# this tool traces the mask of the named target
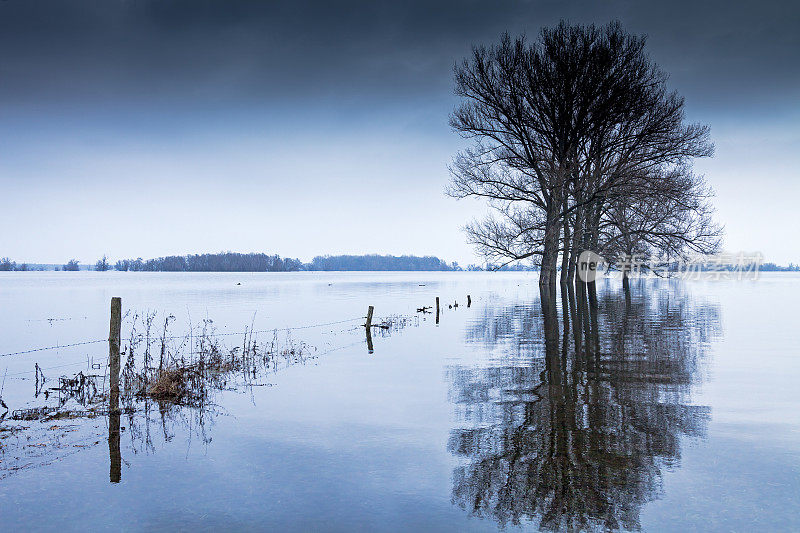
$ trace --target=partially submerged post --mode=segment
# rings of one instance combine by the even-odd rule
[[[120,362],[121,322],[121,297],[113,297],[111,301],[110,334],[109,332],[109,361],[110,383],[110,396],[113,404],[116,399],[117,406],[112,405],[112,409],[118,408],[119,388]]]
[[[440,323],[439,322],[440,310],[440,300],[438,296],[436,298],[436,324]]]
[[[467,295],[467,307],[469,308],[471,305],[471,296],[469,295]]]
[[[109,432],[108,436],[110,467],[110,483],[120,483],[121,475],[120,429],[119,390],[120,360],[121,325],[121,297],[113,297],[111,301],[111,311],[109,341],[109,361],[110,383],[109,412]]]
[[[365,327],[367,344],[368,350],[369,353],[373,353],[373,345],[371,333],[372,319],[374,310],[374,306],[368,306],[368,313],[366,319]]]
[[[368,329],[372,326],[371,325],[374,309],[374,306],[369,306],[368,309],[368,314],[367,314],[365,327]]]

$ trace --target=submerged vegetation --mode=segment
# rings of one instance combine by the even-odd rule
[[[199,327],[182,336],[171,335],[170,328],[176,318],[172,314],[160,320],[155,312],[142,315],[134,314],[130,319],[130,333],[124,346],[125,362],[122,372],[122,397],[131,400],[145,398],[189,405],[201,405],[208,400],[209,390],[220,390],[238,385],[258,385],[260,378],[283,367],[305,362],[316,354],[318,348],[293,340],[290,329],[281,334],[278,330],[270,330],[271,340],[262,342],[258,338],[258,332],[250,328],[239,334],[218,334],[212,319],[204,319]],[[227,347],[222,338],[240,336],[241,342],[232,347]],[[155,334],[157,326],[161,331]]]
[[[155,406],[166,441],[171,438],[169,426],[192,420],[190,432],[196,432],[204,442],[211,442],[205,432],[206,424],[221,412],[214,399],[217,393],[272,385],[267,378],[285,367],[304,364],[325,354],[368,342],[372,350],[372,335],[363,336],[362,317],[323,324],[307,325],[299,328],[340,325],[344,328],[333,334],[360,331],[358,341],[320,351],[317,347],[293,338],[292,329],[255,330],[252,325],[238,333],[218,333],[212,319],[205,319],[184,334],[172,334],[176,316],[148,312],[127,314],[124,321],[127,334],[120,348],[124,364],[121,370],[119,398],[111,393],[108,373],[79,372],[70,377],[60,376],[54,385],[39,366],[35,365],[34,398],[39,403],[10,411],[0,398],[0,447],[0,479],[18,470],[50,464],[79,450],[99,444],[103,428],[92,421],[99,416],[109,416],[109,443],[116,430],[116,451],[112,456],[112,482],[119,480],[119,416],[127,415],[132,437],[141,435],[147,448],[152,448],[150,431],[151,413]],[[375,321],[373,327],[381,338],[420,322],[417,317],[391,315]],[[99,370],[103,365],[93,364],[91,368]]]
[[[209,402],[213,391],[245,386],[263,385],[265,376],[287,366],[304,363],[318,356],[317,348],[301,341],[294,341],[290,331],[270,330],[270,341],[260,342],[255,331],[247,330],[242,335],[241,343],[228,349],[220,337],[227,335],[215,332],[212,319],[205,319],[197,330],[179,336],[171,335],[170,328],[175,319],[172,314],[159,321],[160,334],[154,335],[158,316],[155,312],[143,315],[135,314],[129,319],[130,333],[126,339],[123,352],[125,363],[121,373],[120,399],[124,410],[135,411],[139,402],[150,400],[188,406],[202,407]],[[71,377],[59,377],[55,386],[36,364],[34,398],[41,398],[51,404],[5,411],[0,418],[21,421],[75,418],[107,413],[109,397],[109,375],[79,372]],[[392,323],[392,329],[398,329],[399,322],[396,318]]]

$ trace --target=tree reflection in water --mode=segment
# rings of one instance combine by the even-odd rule
[[[544,292],[533,306],[517,305],[500,309],[488,306],[483,315],[467,332],[468,341],[482,343],[496,355],[488,364],[448,368],[451,401],[456,405],[458,427],[452,430],[448,447],[460,460],[453,474],[453,502],[476,516],[491,517],[502,526],[532,521],[542,529],[638,529],[641,507],[661,492],[661,469],[679,463],[681,436],[703,436],[710,413],[709,408],[691,404],[691,387],[700,377],[704,351],[711,337],[720,333],[718,306],[693,301],[677,284],[641,280],[637,291],[640,297],[628,298],[607,288],[600,292],[596,307],[574,290],[560,298]]]

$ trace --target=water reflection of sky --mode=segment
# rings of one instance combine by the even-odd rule
[[[109,484],[108,418],[59,422],[57,431],[44,427],[21,445],[58,441],[63,445],[53,462],[0,479],[0,520],[10,528],[106,529],[121,523],[132,528],[334,530],[483,530],[570,526],[656,529],[797,529],[800,451],[794,381],[799,366],[791,350],[798,340],[790,312],[797,284],[789,278],[768,277],[759,285],[695,283],[679,285],[657,280],[635,287],[629,306],[614,285],[600,286],[595,351],[590,354],[571,339],[564,345],[563,307],[557,302],[557,343],[546,326],[534,277],[523,275],[421,274],[359,277],[335,275],[300,280],[244,278],[242,293],[226,275],[200,284],[154,277],[152,283],[88,277],[69,290],[1,280],[4,317],[18,322],[3,344],[23,345],[29,333],[19,322],[48,316],[51,309],[88,308],[85,330],[107,328],[106,299],[122,290],[124,301],[148,309],[188,308],[194,314],[206,311],[224,328],[250,323],[254,308],[263,322],[321,321],[375,304],[377,314],[410,313],[439,295],[443,302],[462,300],[459,309],[444,309],[439,326],[431,319],[387,337],[375,336],[373,355],[361,343],[273,374],[267,386],[216,392],[207,411],[150,405],[148,411],[121,417],[121,482]],[[39,332],[58,327],[56,338],[86,334],[82,327],[35,325]],[[334,341],[359,342],[358,332],[344,332]],[[334,342],[317,332],[309,332],[309,342]],[[468,292],[474,299],[470,310],[462,306]],[[2,461],[13,454],[5,439]],[[7,309],[16,302],[19,316]]]

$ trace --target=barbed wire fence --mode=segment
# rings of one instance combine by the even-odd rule
[[[88,374],[79,372],[73,380],[62,377],[58,379],[62,386],[80,378],[103,378],[102,390],[105,391],[106,380],[110,379],[109,385],[112,394],[119,394],[120,356],[130,349],[129,365],[133,354],[134,346],[145,339],[142,333],[136,334],[136,322],[139,315],[135,314],[130,325],[131,331],[129,341],[125,351],[119,352],[122,344],[121,325],[121,299],[116,297],[112,299],[109,338],[78,341],[9,352],[0,354],[0,359],[64,349],[108,343],[109,350],[108,359],[104,356],[99,363],[95,363],[95,358],[86,353],[86,359],[44,367],[35,362],[35,369],[9,373],[6,366],[0,391],[0,402],[6,379],[29,379],[21,376],[35,374],[37,382],[36,393],[38,398],[40,376],[42,385],[47,380],[43,371],[86,365]],[[207,325],[213,321],[207,319],[195,326],[189,321],[188,333],[180,335],[167,335],[167,324],[165,323],[163,334],[150,337],[150,321],[146,326],[147,351],[153,342],[161,342],[162,359],[166,341],[182,340],[181,346],[188,344],[188,356],[200,354],[202,359],[203,346],[198,347],[202,352],[195,352],[195,340],[240,336],[244,338],[243,351],[255,350],[254,334],[273,333],[275,343],[278,332],[285,332],[289,343],[289,332],[350,324],[345,329],[328,333],[339,334],[364,328],[366,335],[364,339],[339,346],[328,346],[322,351],[316,353],[315,357],[356,346],[366,344],[369,353],[373,354],[372,328],[377,327],[383,336],[394,325],[401,330],[410,318],[396,315],[387,316],[373,324],[374,306],[369,306],[366,316],[358,316],[339,320],[300,325],[255,329],[246,328],[242,331],[230,332],[217,332],[215,328],[208,329]],[[435,297],[435,324],[439,325],[440,299]],[[433,313],[432,306],[416,308],[417,313]],[[467,307],[471,307],[471,297],[467,295]],[[93,374],[90,370],[102,370],[102,374]],[[459,307],[456,301],[450,308]],[[311,346],[316,352],[318,348]]]
[[[232,332],[204,332],[208,337],[221,337],[251,335],[256,334],[303,330],[351,323],[366,319],[365,315],[341,320],[295,326],[277,327],[267,329],[251,330]],[[104,343],[108,343],[110,339],[95,339],[89,340],[28,349],[0,354],[0,358],[10,357],[42,352]],[[189,332],[183,335],[174,335],[159,337],[154,340],[180,340],[200,333],[200,326],[196,326]],[[78,361],[49,367],[36,367],[40,370],[50,370],[85,364],[87,361]],[[36,373],[36,368],[34,370],[10,373],[6,373],[4,377],[12,377]]]

